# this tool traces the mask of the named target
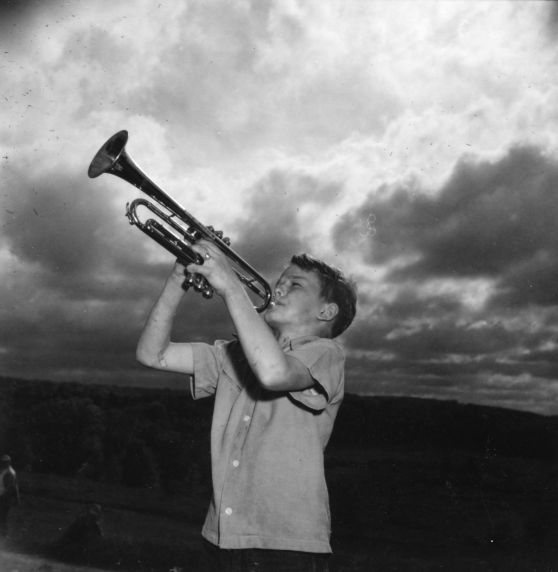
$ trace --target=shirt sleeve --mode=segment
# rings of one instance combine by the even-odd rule
[[[329,404],[335,403],[343,397],[344,385],[344,353],[340,346],[332,340],[325,338],[321,338],[302,345],[290,351],[288,355],[297,359],[305,365],[316,384],[314,387],[303,390],[289,392],[291,398],[316,411],[321,411]]]
[[[193,354],[194,358],[194,372],[190,380],[190,386],[191,394],[193,399],[198,399],[210,396],[215,393],[218,381],[222,369],[225,341],[217,341],[213,346],[205,343],[192,343]]]

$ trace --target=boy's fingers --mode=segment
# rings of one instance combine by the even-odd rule
[[[224,254],[221,251],[213,242],[203,239],[194,244],[193,248],[198,247],[194,250],[206,258],[207,258],[206,254],[209,254],[209,258],[216,258]]]
[[[186,270],[191,273],[198,273],[203,274],[206,269],[203,265],[199,265],[195,263],[191,263],[186,266]]]
[[[209,260],[212,256],[212,252],[210,248],[210,243],[200,241],[192,246],[192,250],[201,255],[205,260]]]

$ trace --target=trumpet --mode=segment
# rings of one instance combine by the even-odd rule
[[[121,130],[108,139],[95,155],[88,169],[88,176],[93,179],[104,173],[112,174],[133,185],[145,193],[162,208],[143,198],[138,198],[126,205],[126,215],[130,223],[138,228],[175,256],[184,265],[191,263],[201,265],[205,260],[190,247],[201,239],[209,240],[225,254],[235,273],[244,286],[261,299],[261,303],[254,308],[259,312],[264,311],[272,300],[272,289],[265,279],[230,247],[230,240],[211,226],[206,227],[148,178],[127,154],[125,148],[128,138],[128,131]],[[183,285],[185,289],[192,287],[206,298],[212,298],[214,290],[205,278],[199,274],[187,274]],[[156,217],[142,221],[137,212],[140,207],[144,207]]]

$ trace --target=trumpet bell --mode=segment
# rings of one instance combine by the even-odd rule
[[[122,130],[111,137],[99,150],[94,157],[88,169],[88,176],[91,178],[95,178],[111,169],[118,161],[120,156],[123,152],[128,139],[128,133],[126,130]]]

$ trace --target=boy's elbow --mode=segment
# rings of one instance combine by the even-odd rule
[[[148,351],[144,348],[138,346],[136,353],[136,360],[142,365],[148,367],[155,367],[157,360],[155,355]]]
[[[277,391],[281,390],[279,382],[273,378],[267,376],[265,377],[261,377],[260,375],[259,382],[260,380],[260,385],[265,389],[269,391]]]
[[[261,386],[265,389],[269,391],[278,391],[281,389],[281,385],[285,380],[285,379],[280,370],[274,369],[269,369],[264,371],[259,372],[258,378]]]
[[[276,368],[265,372],[262,372],[259,377],[260,383],[263,388],[269,391],[288,391],[292,389],[297,385],[295,377],[289,369]]]
[[[284,391],[288,390],[289,388],[288,384],[284,380],[268,379],[260,379],[260,384],[265,390],[273,392]]]
[[[297,359],[287,357],[283,362],[277,363],[272,367],[267,367],[259,371],[258,377],[262,387],[270,391],[294,391],[309,388],[315,383],[308,369]]]
[[[149,361],[145,353],[142,351],[138,349],[136,352],[136,361],[140,363],[141,365],[150,367]]]

